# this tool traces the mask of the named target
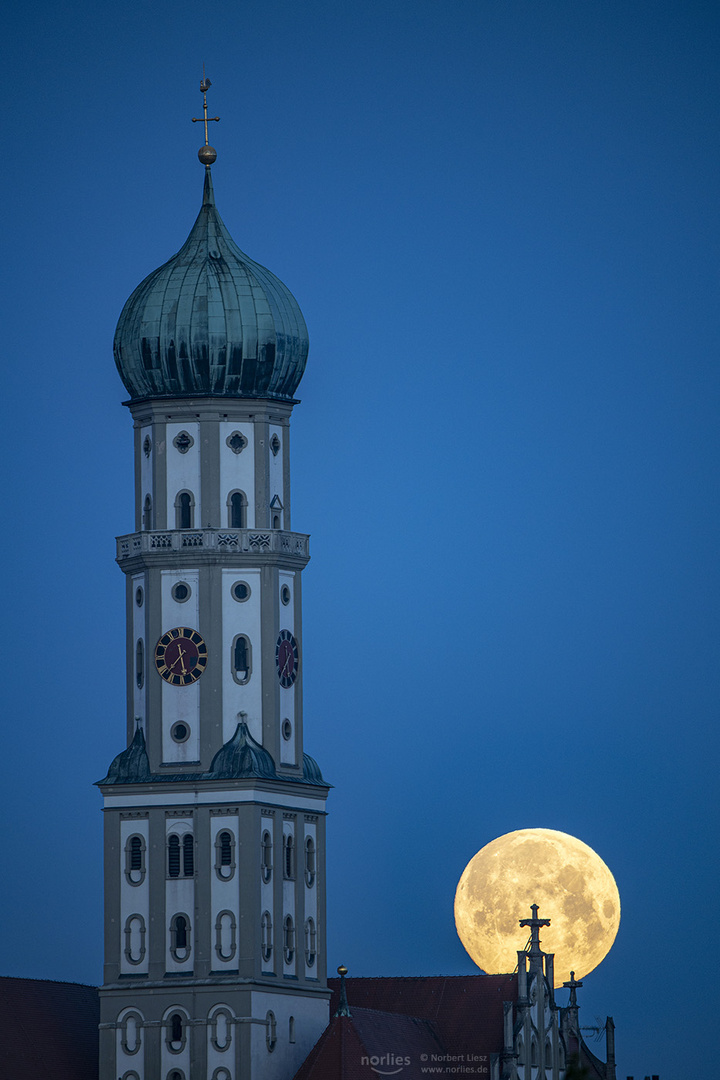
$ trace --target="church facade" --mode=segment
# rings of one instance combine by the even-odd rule
[[[292,1077],[328,1023],[325,941],[325,812],[328,789],[316,762],[303,751],[301,573],[309,558],[308,536],[291,531],[289,422],[309,348],[305,321],[291,293],[273,274],[244,255],[230,237],[215,207],[211,168],[216,155],[206,143],[199,155],[205,172],[201,211],[181,251],[138,285],[123,309],[115,336],[115,360],[127,390],[135,437],[135,529],[117,540],[117,560],[126,578],[127,745],[98,784],[104,800],[105,958],[100,1021],[100,1080],[269,1080]]]

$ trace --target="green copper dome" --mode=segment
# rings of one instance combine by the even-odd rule
[[[292,400],[304,370],[309,346],[306,324],[295,298],[277,277],[244,254],[232,240],[215,206],[210,169],[206,166],[202,209],[181,251],[139,284],[124,306],[115,332],[114,351],[118,371],[132,399],[209,395]]]

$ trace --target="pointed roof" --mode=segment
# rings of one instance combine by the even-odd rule
[[[300,308],[289,290],[274,274],[245,255],[232,239],[215,206],[210,166],[206,166],[202,205],[191,232],[181,250],[134,289],[123,309],[116,329],[114,349],[117,368],[132,399],[211,395],[292,400],[305,368],[309,344],[307,330]]]
[[[425,1074],[420,1062],[442,1054],[443,1050],[430,1024],[424,1019],[370,1009],[354,1007],[351,1016],[343,1015],[335,1016],[297,1073],[295,1080],[378,1080],[378,1076],[399,1074],[403,1080],[422,1080]]]

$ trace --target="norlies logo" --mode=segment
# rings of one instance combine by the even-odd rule
[[[410,1064],[411,1060],[409,1056],[402,1056],[391,1053],[386,1054],[361,1057],[361,1065],[368,1065],[377,1073],[384,1076],[391,1076],[401,1072],[404,1067]]]

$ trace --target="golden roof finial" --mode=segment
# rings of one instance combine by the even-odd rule
[[[203,65],[203,77],[200,84],[200,89],[203,94],[203,100],[204,116],[201,118],[192,117],[192,122],[204,122],[205,140],[205,144],[198,152],[198,156],[201,163],[207,166],[211,165],[217,159],[217,152],[209,145],[208,134],[208,121],[214,121],[219,122],[220,116],[208,117],[207,100],[207,91],[211,85],[211,81],[206,77],[204,63]]]

